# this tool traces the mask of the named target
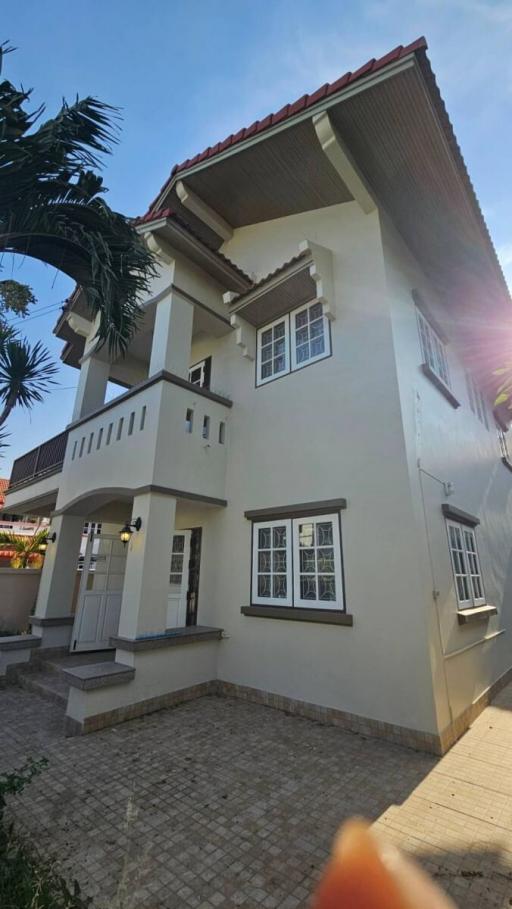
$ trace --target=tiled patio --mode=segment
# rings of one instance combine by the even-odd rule
[[[374,819],[386,835],[420,857],[463,907],[509,907],[512,893],[512,692],[506,689],[451,752],[442,760],[234,699],[206,698],[83,738],[63,739],[61,707],[22,689],[0,690],[0,770],[21,765],[27,756],[48,756],[50,767],[10,804],[19,828],[30,832],[42,851],[57,856],[64,874],[78,879],[84,891],[94,896],[94,906],[121,909],[191,907],[306,907],[340,821],[356,813]]]

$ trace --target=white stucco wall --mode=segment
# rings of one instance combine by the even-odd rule
[[[227,635],[220,645],[203,651],[204,644],[175,653],[140,659],[134,683],[92,693],[71,692],[71,714],[77,719],[150,697],[214,677],[422,731],[439,733],[510,666],[508,627],[512,583],[509,566],[512,474],[500,462],[494,430],[483,428],[468,408],[461,364],[451,353],[452,384],[462,406],[456,411],[419,370],[421,359],[411,288],[432,294],[413,259],[377,212],[365,216],[355,202],[238,229],[221,251],[248,272],[262,277],[295,255],[306,239],[332,250],[337,317],[330,322],[332,356],[257,388],[254,361],[243,357],[233,331],[217,337],[195,334],[189,363],[212,355],[211,388],[233,398],[231,411],[191,391],[159,383],[71,432],[57,507],[93,490],[106,487],[128,489],[153,484],[228,500],[226,509],[178,501],[176,529],[203,526],[198,623],[222,627]],[[341,516],[346,608],[354,617],[353,628],[242,616],[239,608],[250,603],[251,525],[243,516],[246,510],[346,497],[348,506]],[[481,516],[478,538],[487,597],[500,611],[485,625],[459,626],[441,503],[446,500],[442,485],[426,473],[455,485],[451,504]],[[201,302],[225,314],[218,285],[182,262],[167,274]],[[126,439],[130,411],[147,405],[145,428]],[[123,438],[105,449],[106,426],[123,415]],[[204,414],[211,415],[211,443],[208,449],[199,431]],[[192,404],[196,410],[193,436],[184,432],[185,409]],[[85,436],[84,455],[71,462],[74,442]],[[226,423],[225,445],[218,446],[219,420]],[[104,426],[101,452],[96,452],[97,431]],[[91,452],[87,453],[89,432],[95,432]],[[432,589],[440,590],[436,607]]]
[[[378,218],[363,215],[356,204],[347,204],[237,230],[222,251],[248,271],[264,275],[297,253],[299,243],[306,238],[333,250],[338,316],[331,324],[333,356],[256,389],[255,363],[243,358],[232,334],[219,340],[205,339],[193,345],[192,362],[212,354],[212,388],[222,387],[234,400],[227,438],[226,509],[205,513],[198,622],[223,626],[228,636],[219,653],[219,678],[426,731],[437,731],[427,641],[427,620],[423,607],[414,513],[410,497],[388,300]],[[244,510],[346,496],[349,508],[341,515],[347,610],[354,615],[354,627],[319,625],[241,616],[240,607],[250,602],[251,525],[244,517]]]
[[[222,642],[215,641],[188,644],[184,646],[135,653],[117,649],[116,660],[124,665],[134,666],[136,671],[135,678],[127,683],[104,688],[84,690],[71,687],[68,700],[67,715],[80,722],[89,717],[191,687],[217,678],[217,654]]]
[[[457,717],[512,665],[512,644],[510,640],[512,617],[512,473],[502,464],[492,408],[492,399],[488,399],[488,430],[470,409],[465,380],[465,369],[456,343],[448,344],[448,352],[452,389],[461,406],[455,409],[421,371],[422,357],[411,290],[418,288],[435,315],[442,318],[442,311],[434,291],[392,227],[384,221],[383,231],[388,289],[393,315],[393,331],[411,487],[423,557],[422,573],[425,580],[425,608],[430,618],[430,643],[439,723],[442,730],[449,722],[450,716]],[[444,502],[479,517],[481,522],[476,534],[487,601],[498,608],[498,614],[483,623],[459,625],[445,521],[440,508]],[[447,497],[441,482],[453,483],[453,494]],[[437,607],[432,596],[433,588],[439,591]]]
[[[6,631],[21,633],[27,631],[29,618],[34,608],[41,575],[41,569],[15,569],[7,567],[0,569],[0,635]]]

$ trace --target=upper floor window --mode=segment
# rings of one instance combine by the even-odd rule
[[[470,407],[472,411],[486,428],[489,429],[486,404],[485,399],[481,391],[470,374],[466,372],[466,385]]]
[[[272,379],[289,372],[289,332],[288,315],[259,330],[258,335],[258,384],[262,384]]]
[[[485,604],[484,590],[474,528],[448,520],[447,525],[450,551],[458,604],[460,609],[465,609]]]
[[[257,384],[260,385],[330,355],[330,340],[327,321],[323,313],[321,303],[313,302],[299,307],[282,317],[258,330],[257,357]]]
[[[192,366],[189,370],[189,382],[202,388],[210,389],[211,371],[211,356],[210,356]]]
[[[416,310],[419,334],[422,353],[425,363],[437,377],[443,382],[445,386],[451,387],[446,346],[435,329],[419,309]]]

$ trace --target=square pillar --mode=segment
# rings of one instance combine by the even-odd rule
[[[118,636],[133,639],[147,635],[163,633],[166,629],[169,588],[171,538],[175,523],[176,501],[173,497],[153,492],[148,492],[135,497],[133,502],[132,521],[139,517],[142,521],[141,531],[134,532],[129,543],[126,565]]]
[[[77,575],[79,555],[85,517],[73,515],[61,515],[53,518],[49,533],[56,533],[55,543],[49,542],[42,569],[35,613],[32,625],[33,633],[42,638],[42,646],[66,646],[70,642],[73,623],[71,611]]]
[[[110,363],[93,356],[89,356],[82,361],[72,417],[72,422],[95,411],[104,404],[110,369]]]
[[[156,309],[149,372],[149,377],[163,370],[173,373],[187,380],[190,363],[194,308],[192,304],[173,292],[158,303]]]

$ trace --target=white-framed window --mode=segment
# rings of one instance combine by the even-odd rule
[[[263,384],[289,372],[289,317],[287,315],[258,330],[257,359],[257,384]]]
[[[417,321],[421,348],[425,364],[429,367],[432,371],[448,388],[451,387],[447,353],[446,346],[430,323],[420,310],[416,308]]]
[[[294,571],[294,605],[298,607],[318,607],[326,609],[343,609],[341,566],[341,553],[338,516],[334,514],[308,518],[293,519]]]
[[[254,524],[253,531],[253,566],[252,589],[252,601],[254,604],[292,606],[291,522],[287,520],[277,520]]]
[[[189,372],[189,382],[202,388],[210,389],[211,369],[211,356],[210,356],[190,367]]]
[[[486,603],[474,528],[448,520],[447,525],[449,545],[457,599],[460,609],[472,608]]]
[[[486,402],[484,396],[472,376],[466,372],[466,384],[470,408],[481,423],[489,430],[489,427]]]
[[[319,516],[260,522],[253,524],[252,599],[253,604],[260,605],[344,610],[341,559],[341,546],[338,514],[328,514]]]
[[[329,334],[327,321],[323,314],[322,303],[317,302],[307,304],[295,310],[291,314],[291,363],[294,370],[325,357],[330,353],[329,344]]]
[[[295,309],[271,323],[259,329],[257,333],[257,385],[265,384],[273,379],[297,370],[330,355],[330,335],[327,320],[323,313],[322,304],[318,302],[310,302]]]

